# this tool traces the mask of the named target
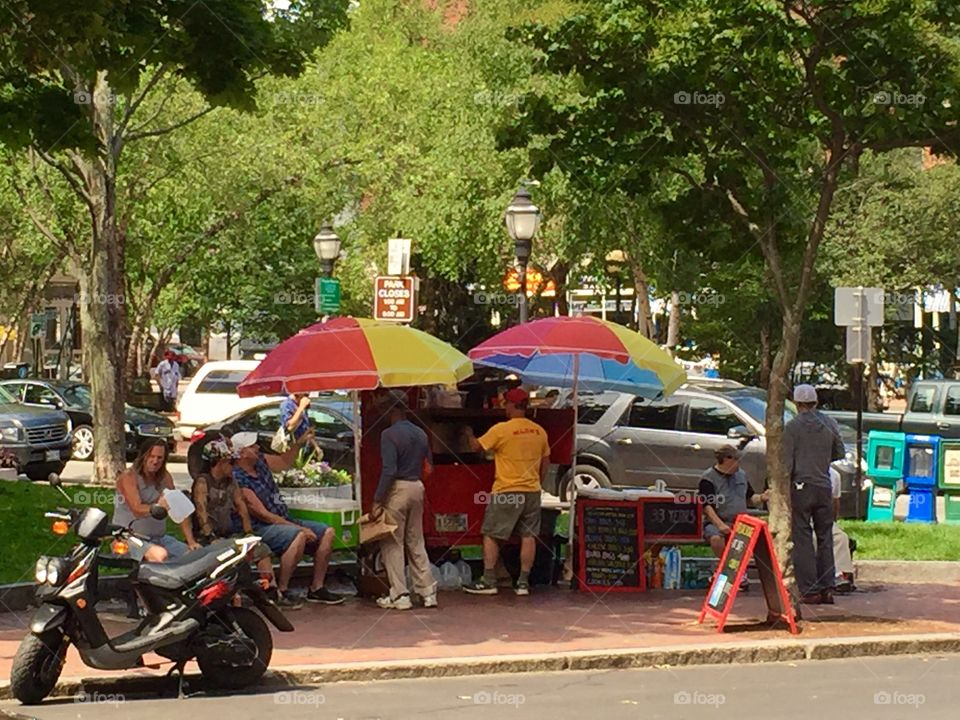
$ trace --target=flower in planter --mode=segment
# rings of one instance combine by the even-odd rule
[[[19,464],[16,455],[4,448],[0,448],[0,468],[12,468],[19,471]]]
[[[328,463],[321,461],[307,463],[298,468],[292,468],[277,474],[275,478],[281,487],[297,488],[314,487],[331,487],[352,484],[353,480],[351,475],[344,470],[332,468]]]

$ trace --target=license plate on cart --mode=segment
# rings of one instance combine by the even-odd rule
[[[60,461],[60,454],[58,450],[47,450],[45,453],[45,459],[47,462],[56,461]]]
[[[435,517],[435,528],[437,533],[463,533],[467,531],[469,526],[468,517],[467,513],[449,513],[445,514],[437,514]]]

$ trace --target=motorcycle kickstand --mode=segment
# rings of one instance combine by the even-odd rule
[[[178,661],[171,667],[166,676],[168,678],[172,676],[175,671],[178,675],[178,687],[177,700],[187,699],[188,695],[184,693],[185,667],[187,661]]]

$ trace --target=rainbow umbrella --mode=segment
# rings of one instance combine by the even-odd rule
[[[402,325],[361,318],[339,317],[307,327],[278,345],[239,385],[238,394],[242,397],[297,392],[341,390],[370,390],[380,386],[393,387],[439,384],[455,384],[474,373],[470,359],[450,345],[424,332]]]
[[[470,350],[467,355],[478,363],[517,373],[526,383],[549,386],[578,387],[593,391],[612,390],[626,392],[646,398],[656,398],[670,394],[686,381],[686,372],[670,355],[642,335],[621,325],[587,316],[581,317],[558,316],[536,320],[507,329]]]

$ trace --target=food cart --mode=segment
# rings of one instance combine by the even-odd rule
[[[425,479],[424,529],[425,541],[433,556],[442,557],[446,549],[459,548],[463,557],[477,558],[482,540],[481,528],[488,498],[494,479],[494,463],[482,454],[470,451],[464,440],[464,431],[469,426],[478,438],[494,424],[506,419],[504,409],[489,406],[492,396],[474,395],[475,401],[436,404],[430,400],[437,396],[425,387],[405,388],[413,421],[427,431],[434,460],[434,472]],[[376,391],[360,393],[360,414],[363,431],[360,449],[360,494],[362,510],[369,511],[381,472],[380,435],[387,426],[378,409]],[[551,449],[550,463],[568,467],[572,461],[574,442],[574,409],[531,407],[527,415],[546,430]],[[544,524],[543,533],[552,541],[552,521]],[[555,518],[559,511],[547,509],[548,518]]]

